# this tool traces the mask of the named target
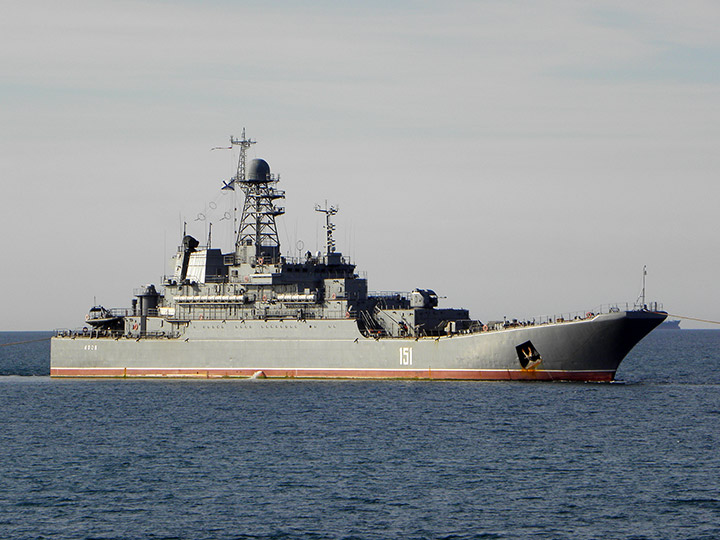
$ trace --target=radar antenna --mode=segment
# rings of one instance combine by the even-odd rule
[[[327,239],[326,242],[327,256],[335,252],[335,242],[332,235],[335,225],[330,221],[330,217],[338,213],[338,206],[332,206],[328,207],[326,200],[324,208],[319,205],[315,205],[315,210],[325,214],[326,222],[325,226]]]

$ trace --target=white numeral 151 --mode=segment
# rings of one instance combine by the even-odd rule
[[[412,347],[400,347],[399,351],[400,353],[400,365],[412,365]]]

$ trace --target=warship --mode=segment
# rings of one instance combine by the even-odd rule
[[[235,175],[221,187],[244,197],[241,215],[233,228],[234,249],[228,252],[201,243],[185,231],[173,261],[173,274],[163,277],[161,287],[150,284],[135,289],[130,308],[92,307],[86,317],[86,326],[78,330],[57,330],[51,341],[51,377],[344,378],[612,381],[622,360],[640,340],[666,319],[667,315],[657,304],[640,303],[605,306],[571,316],[554,316],[526,321],[511,319],[484,322],[471,318],[467,309],[439,307],[439,296],[429,288],[416,288],[407,292],[369,293],[367,279],[359,276],[352,261],[335,248],[333,216],[338,212],[337,206],[315,206],[324,218],[324,250],[291,257],[281,254],[276,219],[285,212],[277,203],[286,197],[266,160],[254,159],[246,164],[246,151],[256,142],[246,137],[244,129],[241,138],[230,137],[231,147],[240,150]]]

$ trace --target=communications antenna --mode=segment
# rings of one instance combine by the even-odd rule
[[[246,151],[251,145],[256,144],[256,141],[246,138],[246,131],[244,127],[242,131],[241,139],[236,139],[231,134],[230,141],[232,146],[240,146],[239,158],[236,175],[232,180],[230,184],[233,184],[237,182],[241,182],[245,180],[246,170]]]

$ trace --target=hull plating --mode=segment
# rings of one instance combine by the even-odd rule
[[[261,321],[191,321],[184,335],[173,339],[152,339],[55,337],[51,346],[51,376],[58,377],[188,377],[201,378],[262,376],[276,378],[456,379],[479,380],[550,380],[611,381],[621,361],[642,338],[665,319],[665,315],[641,311],[607,313],[587,320],[436,338],[382,339],[365,338],[358,332],[355,320]]]

